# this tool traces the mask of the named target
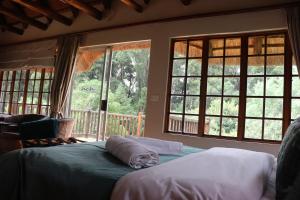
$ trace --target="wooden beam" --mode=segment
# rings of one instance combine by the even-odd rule
[[[17,28],[13,26],[7,24],[6,19],[5,20],[4,16],[0,15],[0,27],[8,31],[16,34],[21,35],[25,32],[23,31],[25,30]]]
[[[12,1],[21,5],[33,11],[41,14],[47,17],[55,20],[63,24],[67,25],[71,25],[73,22],[74,21],[64,16],[59,14],[52,10],[42,6],[35,2],[31,1],[31,2],[24,0],[12,0]]]
[[[300,6],[300,2],[294,2],[290,3],[283,3],[264,6],[253,7],[249,8],[241,9],[237,9],[221,11],[213,12],[202,13],[198,13],[190,15],[184,15],[176,17],[170,17],[159,19],[149,20],[131,23],[127,23],[98,28],[89,29],[89,30],[73,32],[69,34],[57,34],[52,36],[29,40],[24,41],[20,42],[9,42],[4,44],[0,44],[0,47],[13,45],[30,43],[35,42],[48,40],[52,39],[56,39],[57,37],[69,35],[76,35],[81,34],[81,35],[98,32],[102,31],[113,30],[124,28],[128,28],[143,25],[147,25],[157,23],[166,23],[180,21],[184,20],[197,19],[211,17],[231,15],[235,14],[248,13],[252,13],[272,10],[292,7],[296,6]],[[285,30],[287,29],[282,28],[277,30]]]
[[[132,8],[138,12],[141,12],[139,13],[143,12],[143,7],[134,0],[121,0],[121,2],[125,4],[131,8]]]
[[[64,2],[74,7],[83,12],[88,14],[93,17],[99,20],[103,19],[102,18],[102,12],[95,8],[96,7],[91,6],[88,4],[80,2],[76,0],[64,0]]]
[[[1,13],[9,17],[16,19],[21,22],[26,23],[27,23],[40,29],[45,30],[48,28],[48,25],[34,19],[28,17],[22,14],[18,13],[15,12],[0,5],[0,13]]]
[[[191,1],[192,0],[181,0],[182,3],[186,6],[190,5]]]

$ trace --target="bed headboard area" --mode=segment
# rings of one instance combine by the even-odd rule
[[[277,195],[276,200],[293,200],[300,199],[300,168],[300,118],[298,118],[290,125],[286,133],[282,143],[280,149],[277,162],[278,162],[276,178],[276,191]]]

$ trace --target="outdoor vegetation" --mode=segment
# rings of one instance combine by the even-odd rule
[[[129,114],[136,115],[140,112],[144,112],[146,104],[147,85],[148,71],[149,49],[135,49],[137,50],[114,51],[112,58],[112,67],[109,92],[109,102],[108,111],[112,113]],[[72,95],[72,109],[87,110],[98,111],[99,105],[99,100],[101,81],[103,70],[104,60],[103,56],[95,62],[90,70],[86,72],[76,74],[76,78],[74,79],[74,83]]]

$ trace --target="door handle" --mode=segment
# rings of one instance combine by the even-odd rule
[[[107,111],[107,100],[101,100],[101,111]]]

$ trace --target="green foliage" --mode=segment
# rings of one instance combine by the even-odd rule
[[[139,49],[137,50],[115,51],[112,56],[112,67],[110,83],[108,111],[112,113],[129,114],[137,115],[138,112],[144,112],[146,105],[147,85],[148,71],[149,49]],[[74,84],[72,94],[72,109],[91,110],[97,111],[99,107],[99,99],[102,75],[104,67],[104,58],[102,57],[101,59],[97,60],[89,71],[77,74],[74,80]]]

